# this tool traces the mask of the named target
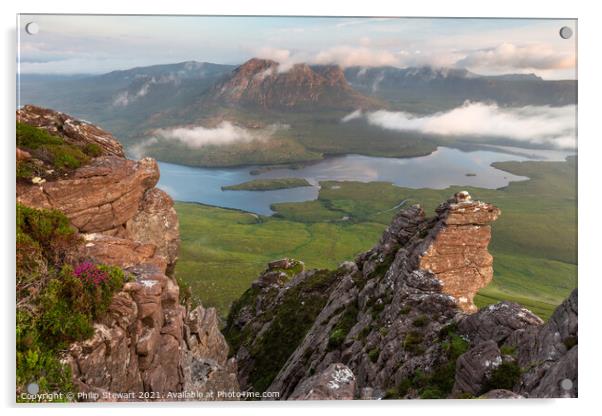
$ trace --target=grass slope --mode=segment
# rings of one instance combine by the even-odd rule
[[[461,189],[468,190],[474,198],[494,203],[502,209],[502,216],[493,226],[493,235],[490,249],[494,257],[495,281],[477,295],[476,303],[480,306],[504,300],[517,301],[546,319],[577,284],[576,158],[570,158],[565,162],[507,162],[494,164],[497,168],[533,178],[529,181],[515,182],[504,188],[496,190],[466,187],[452,187],[442,190],[401,188],[385,182],[364,183],[323,181],[318,201],[276,204],[272,208],[278,213],[273,217],[263,217],[243,212],[187,203],[176,203],[182,234],[182,246],[177,272],[206,306],[215,306],[224,317],[231,302],[238,298],[270,260],[286,256],[303,260],[308,268],[331,268],[374,245],[400,205],[418,203],[430,214],[439,203]]]

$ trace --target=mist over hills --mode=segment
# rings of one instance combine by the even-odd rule
[[[157,65],[114,71],[100,75],[20,75],[20,104],[34,104],[59,110],[105,127],[122,140],[128,149],[166,161],[206,166],[230,166],[244,164],[288,163],[320,159],[326,154],[356,153],[379,156],[407,157],[428,154],[442,141],[428,132],[387,129],[366,119],[343,122],[353,111],[373,112],[377,111],[402,112],[409,118],[448,112],[464,105],[467,101],[490,103],[502,109],[529,106],[559,107],[576,104],[576,81],[546,81],[532,74],[513,74],[494,76],[483,76],[461,69],[450,68],[342,67],[335,65],[311,65],[300,63],[290,66],[271,60],[253,58],[239,66],[190,61],[173,64]],[[188,135],[202,133],[205,147],[191,149],[187,142],[174,136],[174,132],[184,132]],[[259,138],[239,143],[228,135],[221,145],[219,139],[231,130],[241,137]],[[513,139],[498,137],[498,143],[511,144]],[[446,146],[458,140],[446,137]]]
[[[494,76],[481,76],[462,69],[421,67],[415,68],[376,67],[372,68],[360,67],[350,67],[345,70],[345,76],[353,88],[361,92],[390,102],[392,106],[409,112],[427,113],[461,105],[464,101],[495,101],[498,105],[511,106],[540,105],[561,106],[576,103],[576,81],[570,80],[551,81],[542,79],[534,74],[510,74]]]

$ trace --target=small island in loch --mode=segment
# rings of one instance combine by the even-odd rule
[[[276,178],[274,179],[261,179],[253,180],[234,185],[224,186],[221,187],[222,190],[235,191],[241,190],[248,191],[261,191],[276,190],[310,186],[312,185],[304,178]]]

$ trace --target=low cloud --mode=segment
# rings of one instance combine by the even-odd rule
[[[575,56],[570,54],[563,53],[548,46],[543,44],[522,45],[522,46],[509,43],[503,43],[494,48],[484,49],[470,52],[456,63],[456,66],[471,68],[512,69],[555,70],[573,68],[575,65]]]
[[[492,104],[467,102],[464,105],[448,111],[425,116],[418,116],[405,112],[393,112],[384,110],[363,114],[354,111],[341,120],[344,122],[363,117],[369,124],[390,130],[407,131],[415,131],[427,134],[447,136],[476,136],[505,138],[535,144],[544,144],[563,149],[572,149],[576,147],[576,137],[575,122],[576,118],[574,105],[560,107],[538,106],[529,106],[514,108],[505,108]]]
[[[140,158],[145,155],[147,148],[165,141],[170,142],[176,142],[184,145],[192,149],[199,149],[205,146],[222,146],[240,143],[247,143],[255,141],[263,141],[271,139],[276,132],[289,128],[289,126],[284,124],[273,124],[261,129],[249,129],[235,125],[228,121],[223,121],[215,127],[194,126],[188,127],[179,127],[155,130],[152,137],[131,148],[132,155],[136,158]]]
[[[286,49],[268,48],[262,48],[256,52],[256,56],[260,58],[273,60],[279,63],[279,72],[287,72],[293,65],[301,63],[324,65],[335,64],[344,68],[352,66],[365,66],[369,67],[378,66],[395,66],[400,64],[401,55],[390,51],[374,49],[364,46],[337,46],[313,53],[303,52],[294,52]]]
[[[356,119],[362,118],[363,114],[361,108],[350,113],[342,118],[341,121],[345,123],[346,122]]]
[[[185,74],[185,71],[179,71],[177,72],[171,72],[158,77],[145,75],[139,75],[135,76],[136,86],[133,90],[126,90],[118,93],[113,100],[113,106],[120,106],[124,107],[127,106],[141,98],[146,96],[150,91],[152,86],[163,84],[173,84],[174,86],[178,86],[182,83],[182,78]]]
[[[450,67],[455,68],[462,68],[479,73],[490,74],[496,74],[512,72],[518,73],[537,72],[541,74],[547,74],[562,73],[575,67],[575,54],[567,54],[546,44],[535,44],[521,45],[509,43],[503,43],[493,47],[484,49],[462,50],[443,50],[425,51],[417,49],[410,49],[392,50],[374,47],[368,39],[356,45],[341,45],[314,52],[298,51],[265,47],[258,50],[255,54],[258,58],[270,59],[280,63],[279,72],[286,72],[294,65],[299,63],[318,64],[329,64],[338,65],[344,68],[355,66],[369,67],[390,66],[403,68],[412,67],[430,66],[436,68]]]
[[[155,132],[157,138],[173,141],[177,141],[193,149],[197,149],[207,145],[225,145],[237,142],[248,142],[260,139],[261,136],[252,133],[247,129],[234,125],[227,121],[223,121],[214,128],[209,128],[201,126],[189,127],[181,127],[169,129],[160,129]]]

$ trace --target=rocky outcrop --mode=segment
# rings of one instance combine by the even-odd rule
[[[26,105],[17,111],[17,121],[36,127],[41,128],[54,135],[59,136],[69,143],[80,145],[93,144],[100,146],[104,154],[121,157],[126,157],[123,148],[120,142],[109,133],[91,124],[63,113],[52,110],[31,105]]]
[[[502,355],[496,342],[492,340],[488,340],[481,343],[460,356],[456,362],[455,381],[453,393],[457,394],[462,393],[468,393],[474,396],[478,395],[484,390],[486,383],[492,376],[492,372],[502,364]]]
[[[472,300],[477,291],[492,279],[492,259],[486,249],[491,235],[490,223],[500,215],[499,210],[490,204],[474,201],[463,191],[439,206],[433,218],[428,218],[418,205],[399,211],[375,248],[342,265],[336,271],[308,270],[287,278],[274,278],[269,267],[232,308],[225,331],[226,337],[235,351],[239,367],[239,380],[243,389],[251,388],[279,393],[280,399],[325,396],[327,379],[333,365],[345,365],[355,377],[354,397],[367,399],[394,398],[499,397],[550,397],[559,392],[550,390],[547,376],[559,383],[558,376],[570,373],[576,367],[575,352],[567,352],[561,339],[576,340],[576,301],[558,309],[563,313],[546,324],[534,314],[514,303],[504,302],[476,311]],[[530,346],[525,352],[517,346],[526,338]],[[271,366],[270,371],[264,371],[266,363]],[[551,338],[544,344],[539,343],[547,337]],[[556,360],[543,359],[546,354]],[[498,392],[486,395],[491,389]],[[567,394],[576,395],[576,389]]]
[[[520,366],[525,369],[521,376],[518,392],[528,397],[577,397],[578,393],[578,294],[576,288],[571,294],[556,310],[548,322],[543,325],[526,327],[512,333],[506,343],[516,349],[517,361]]]
[[[457,300],[460,308],[467,312],[477,311],[472,299],[478,290],[488,285],[493,277],[493,258],[489,253],[487,249],[491,236],[491,229],[490,224],[497,219],[501,210],[490,204],[472,201],[470,195],[466,192],[459,192],[455,197],[438,207],[436,211],[438,215],[437,224],[431,231],[432,237],[424,241],[425,248],[420,258],[419,268],[433,272],[442,285],[442,291],[451,295]]]
[[[74,170],[68,176],[52,180],[43,180],[36,182],[17,182],[17,202],[39,208],[56,209],[64,213],[80,233],[100,233],[154,245],[158,254],[164,258],[168,266],[168,273],[172,273],[177,257],[179,245],[179,231],[178,220],[170,197],[155,187],[161,174],[155,159],[147,158],[137,161],[125,159],[120,144],[108,133],[92,125],[78,121],[68,115],[32,106],[26,106],[17,112],[17,120],[45,129],[77,145],[93,142],[103,146],[105,154]]]
[[[291,400],[350,400],[354,398],[355,388],[355,377],[352,371],[346,365],[339,363],[329,365],[323,372],[307,379],[298,386],[288,399]]]
[[[164,400],[205,399],[213,391],[238,391],[235,360],[227,360],[228,347],[220,331],[215,308],[206,309],[200,306],[187,313],[186,309],[179,301],[179,287],[176,281],[165,274],[166,264],[164,257],[157,255],[158,249],[153,245],[101,234],[89,234],[84,236],[84,244],[79,256],[106,264],[122,267],[132,278],[114,298],[105,317],[94,325],[94,335],[88,340],[71,345],[63,360],[71,366],[78,391],[96,394],[95,398],[102,400]],[[194,396],[180,395],[184,391]]]
[[[61,359],[72,368],[73,380],[79,392],[88,393],[87,400],[209,400],[217,398],[217,392],[238,392],[236,360],[227,358],[228,346],[220,330],[215,309],[199,306],[189,311],[180,302],[180,289],[173,275],[179,247],[179,225],[171,197],[155,187],[160,176],[156,160],[148,158],[137,161],[125,159],[120,144],[109,134],[94,126],[75,120],[67,115],[26,105],[17,115],[19,121],[43,128],[79,146],[93,142],[103,146],[104,153],[62,177],[31,183],[23,181],[17,185],[17,202],[36,208],[52,208],[63,212],[78,231],[79,243],[68,256],[75,262],[89,261],[119,267],[127,274],[129,280],[114,296],[106,314],[94,324],[94,334],[88,339],[72,344]]]
[[[17,189],[17,201],[25,205],[33,205],[44,208],[60,210],[68,216],[75,227],[81,232],[105,232],[113,234],[120,234],[128,221],[138,213],[145,192],[155,186],[159,178],[158,166],[154,159],[146,158],[137,162],[113,156],[104,156],[95,159],[89,164],[75,170],[71,178],[48,182],[37,185],[20,184]]]

